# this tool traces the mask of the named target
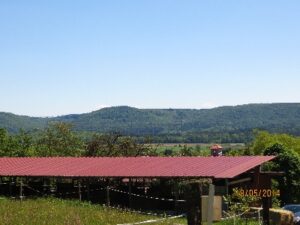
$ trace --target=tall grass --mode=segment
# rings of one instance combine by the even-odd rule
[[[135,213],[126,212],[121,210],[113,209],[102,206],[85,203],[77,201],[63,200],[51,198],[43,198],[32,200],[28,199],[21,202],[18,200],[10,200],[3,197],[0,201],[0,224],[3,225],[112,225],[137,222],[158,218],[159,217],[142,215]],[[155,223],[151,223],[151,225],[164,224],[169,225],[182,224],[186,224],[185,219],[175,219],[171,220],[166,220]]]
[[[160,219],[161,217],[142,215],[137,213],[127,212],[122,210],[114,209],[103,206],[87,203],[89,202],[81,202],[74,200],[64,200],[53,198],[47,198],[29,199],[21,201],[4,198],[0,198],[0,225],[114,225],[118,224],[139,222],[151,219]],[[186,225],[186,218],[180,219],[164,220],[159,222],[149,223],[149,225]],[[241,225],[245,224],[250,225],[259,225],[259,223],[255,221],[244,221],[240,220],[235,223]],[[233,220],[228,220],[215,223],[215,225],[234,225]]]

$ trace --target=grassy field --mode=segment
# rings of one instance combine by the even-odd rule
[[[52,198],[44,198],[23,200],[22,202],[18,200],[11,200],[4,198],[0,198],[0,224],[3,225],[75,225],[112,225],[138,222],[155,219],[160,219],[164,217],[159,217],[147,215],[143,215],[136,213],[127,212],[98,205],[93,205],[89,203],[70,200],[63,200]],[[180,218],[176,219],[169,219],[158,222],[146,223],[152,225],[186,225],[187,223],[185,218]],[[226,221],[215,223],[215,225],[232,225],[234,221]],[[238,220],[236,224],[258,225],[258,222],[250,222],[246,223]]]
[[[54,199],[55,198],[44,198],[32,200],[26,200],[22,201],[16,200],[9,200],[1,197],[0,202],[0,224],[3,225],[74,225],[112,225],[137,222],[153,219],[159,219],[159,217],[142,215],[109,208],[98,205],[94,205],[87,203],[75,201]],[[186,224],[185,219],[172,219],[150,224],[156,225],[159,224],[173,225],[178,224]]]

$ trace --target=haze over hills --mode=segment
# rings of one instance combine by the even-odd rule
[[[251,104],[235,106],[227,106],[210,109],[141,109],[125,106],[104,108],[93,112],[81,114],[73,114],[49,118],[21,116],[10,113],[0,113],[0,127],[5,128],[11,132],[16,132],[20,129],[31,130],[44,128],[50,121],[60,121],[72,123],[76,131],[115,132],[139,136],[144,135],[151,135],[155,136],[164,135],[176,135],[202,133],[235,133],[252,132],[253,129],[262,129],[274,132],[283,132],[296,135],[300,135],[300,103],[274,103],[272,104]]]

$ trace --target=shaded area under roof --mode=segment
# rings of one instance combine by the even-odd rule
[[[0,176],[16,176],[39,177],[154,177],[158,178],[169,177],[175,178],[191,177],[232,178],[241,174],[274,158],[274,156],[221,156],[219,157],[113,157],[25,157],[4,157],[0,158]]]

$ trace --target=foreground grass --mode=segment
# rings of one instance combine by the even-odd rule
[[[252,220],[246,221],[247,220],[238,219],[235,221],[231,219],[232,220],[227,220],[215,223],[213,224],[216,225],[235,225],[233,224],[240,225],[260,225],[260,223],[256,220],[254,220],[250,221]]]
[[[142,215],[135,213],[126,212],[97,205],[75,201],[64,200],[49,198],[43,198],[32,200],[28,199],[21,202],[18,200],[11,200],[4,198],[0,198],[0,224],[3,225],[77,225],[113,225],[125,223],[130,223],[143,221],[151,219],[156,219],[160,217]],[[166,220],[155,223],[151,223],[151,225],[166,224],[164,225],[186,224],[185,219],[173,219],[171,220]]]
[[[88,203],[71,200],[64,200],[51,198],[28,199],[21,202],[18,200],[12,200],[5,198],[0,198],[0,224],[3,225],[113,225],[125,223],[139,222],[151,219],[159,219],[163,217],[149,216],[113,209],[98,205],[93,205]],[[158,222],[146,223],[150,225],[186,225],[186,219],[180,219],[165,220]],[[239,220],[235,224],[244,225],[242,224],[253,225],[258,225],[258,221],[249,221],[247,222]],[[229,220],[213,223],[216,225],[232,225],[234,224],[233,220]]]

